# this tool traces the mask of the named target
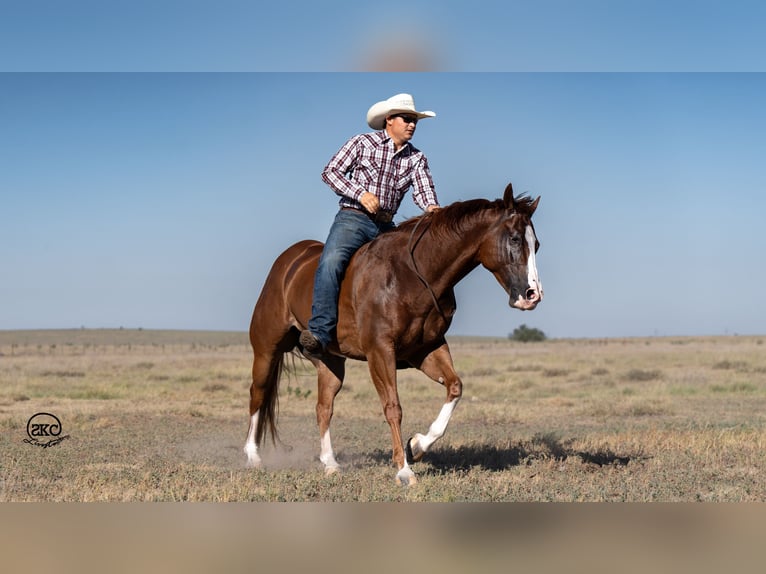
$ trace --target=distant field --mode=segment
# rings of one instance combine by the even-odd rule
[[[364,363],[348,361],[346,383],[337,400],[332,437],[342,472],[326,479],[318,460],[319,440],[314,411],[316,392],[312,365],[296,358],[293,376],[282,380],[280,398],[280,446],[264,445],[264,470],[245,469],[242,448],[247,428],[250,353],[246,333],[85,329],[60,331],[0,331],[0,501],[744,501],[766,501],[766,337],[718,337],[581,340],[556,340],[528,344],[490,338],[451,338],[450,342],[457,369],[464,381],[464,395],[445,437],[414,468],[420,483],[410,488],[396,487],[390,455],[390,434]],[[399,371],[404,436],[426,431],[444,401],[443,389],[415,370]],[[27,420],[40,411],[57,415],[68,438],[47,449],[27,443]]]

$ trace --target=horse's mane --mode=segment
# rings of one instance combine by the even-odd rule
[[[434,233],[442,236],[455,235],[460,235],[466,226],[477,217],[490,211],[494,212],[507,210],[502,199],[497,199],[492,201],[485,199],[473,199],[452,203],[430,214],[424,214],[410,218],[399,224],[396,229],[402,231],[410,231],[424,217],[431,217],[430,229]],[[534,202],[531,197],[524,194],[515,198],[515,212],[529,217],[533,211],[532,206]]]

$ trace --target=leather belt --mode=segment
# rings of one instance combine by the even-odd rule
[[[342,207],[341,210],[350,210],[355,211],[361,213],[365,215],[373,221],[377,223],[390,223],[393,221],[394,213],[390,211],[381,209],[374,214],[372,214],[364,210],[352,207]]]

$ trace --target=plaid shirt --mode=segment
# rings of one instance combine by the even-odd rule
[[[425,155],[408,142],[397,152],[394,152],[394,143],[385,131],[362,134],[352,137],[332,158],[322,172],[322,178],[341,198],[339,202],[340,206],[362,209],[359,199],[366,190],[378,197],[382,209],[395,214],[404,196],[412,185],[413,189],[413,200],[424,211],[429,205],[438,205],[433,182]]]

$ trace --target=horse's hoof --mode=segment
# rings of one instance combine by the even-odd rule
[[[337,466],[326,466],[324,472],[325,476],[327,477],[340,474],[340,468]]]
[[[257,469],[261,467],[261,459],[257,452],[257,450],[251,446],[250,447],[246,446],[244,449],[247,459],[245,465],[248,468],[253,468]]]
[[[407,442],[405,451],[406,455],[407,463],[411,464],[415,462],[419,462],[423,458],[424,452],[420,446],[419,441],[415,437],[411,437]]]
[[[398,472],[395,479],[398,486],[412,486],[417,484],[417,479],[414,473],[409,468],[405,467]]]

